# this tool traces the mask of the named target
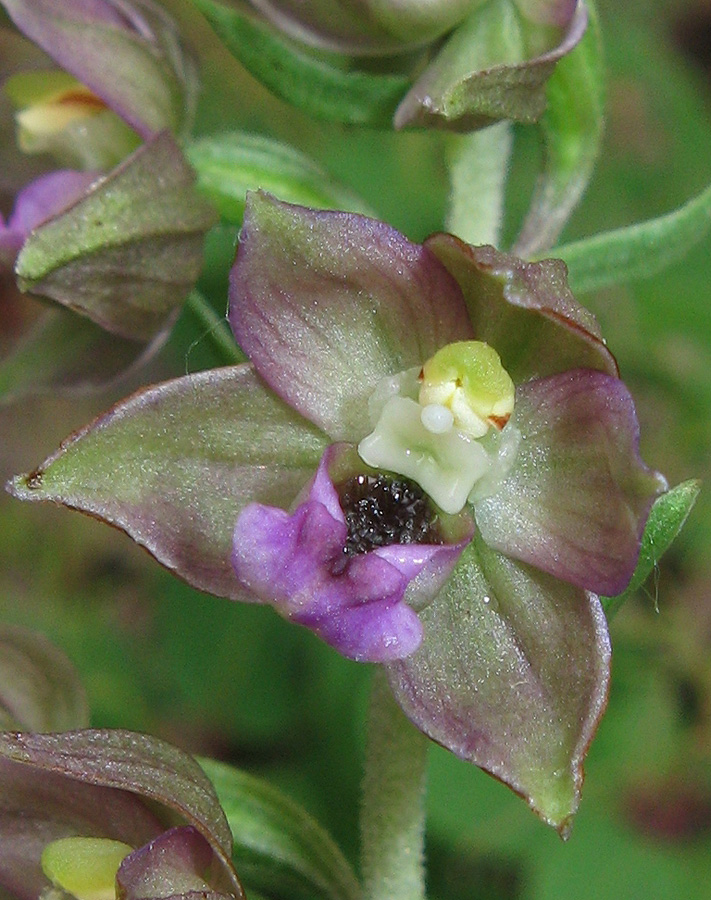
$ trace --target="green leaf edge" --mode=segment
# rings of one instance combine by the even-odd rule
[[[233,834],[233,861],[242,878],[250,883],[249,867],[254,873],[260,869],[278,878],[286,874],[290,891],[282,895],[296,898],[303,894],[294,895],[292,890],[304,887],[303,897],[315,900],[362,900],[360,886],[351,867],[330,835],[300,805],[264,780],[224,763],[205,758],[198,758],[199,763],[213,784]],[[254,886],[258,892],[272,897],[272,892],[261,879]],[[268,848],[269,839],[278,829],[282,840]],[[244,825],[255,809],[257,813],[245,831]],[[278,887],[273,896],[282,896]],[[291,824],[290,832],[284,826]]]
[[[600,597],[603,607],[608,618],[615,614],[624,603],[639,589],[658,564],[661,557],[679,534],[701,490],[701,482],[695,478],[681,483],[658,498],[653,505],[642,538],[639,559],[628,587],[620,594],[614,597]]]
[[[711,184],[705,190],[674,211],[647,221],[607,232],[559,246],[549,254],[563,259],[568,267],[570,287],[576,292],[592,291],[624,282],[651,276],[683,258],[693,246],[701,242],[711,230]]]
[[[213,203],[223,220],[239,225],[243,217],[246,193],[250,190],[263,189],[285,201],[311,207],[351,211],[373,216],[374,212],[353,192],[333,178],[309,158],[292,147],[264,136],[241,132],[231,132],[217,136],[202,137],[185,145],[184,152],[197,174],[198,189]]]
[[[315,55],[295,42],[276,34],[267,26],[213,0],[193,0],[193,4],[204,16],[232,55],[256,78],[277,96],[303,111],[327,120],[353,125],[390,126],[398,104],[411,85],[411,79],[403,75],[376,75],[344,69],[329,63],[326,54]]]

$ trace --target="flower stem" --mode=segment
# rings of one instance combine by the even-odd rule
[[[218,353],[224,360],[226,364],[234,364],[244,362],[246,358],[237,344],[226,326],[225,318],[218,315],[203,296],[196,289],[189,294],[186,305],[205,331],[201,338],[208,338],[212,343]]]
[[[383,671],[379,669],[374,676],[369,717],[361,818],[363,900],[425,900],[423,855],[425,810],[424,806],[426,766],[428,739],[409,722],[395,702]]]
[[[476,244],[490,243],[499,246],[504,213],[504,193],[512,147],[512,131],[509,123],[501,122],[483,130],[464,135],[449,135],[447,158],[451,187],[449,208],[445,225],[447,230],[469,243]]]

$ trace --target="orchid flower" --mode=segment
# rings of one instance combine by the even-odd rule
[[[17,627],[0,625],[0,721],[24,730],[0,731],[0,892],[17,900],[34,900],[38,897],[67,896],[80,900],[120,897],[125,898],[194,897],[197,890],[204,896],[242,900],[244,895],[231,862],[232,835],[209,778],[191,757],[157,738],[125,731],[88,729],[86,699],[72,664],[43,637]]]
[[[195,191],[194,176],[172,134],[190,127],[196,83],[191,59],[180,43],[175,26],[162,8],[148,0],[118,6],[106,0],[57,4],[7,0],[2,4],[22,35],[37,46],[7,28],[0,31],[0,46],[9,54],[2,67],[3,117],[9,118],[9,100],[14,105],[19,146],[10,169],[18,177],[24,172],[17,157],[37,154],[38,165],[23,167],[36,176],[16,193],[13,209],[0,210],[0,267],[15,274],[19,289],[53,301],[56,307],[42,321],[22,353],[48,357],[36,373],[40,387],[110,379],[160,341],[199,273],[202,261],[202,240],[214,217],[211,208]],[[15,387],[11,361],[8,393]]]
[[[570,294],[561,261],[526,262],[488,247],[470,247],[452,235],[436,234],[417,246],[391,227],[364,216],[294,207],[260,193],[250,195],[230,285],[230,324],[250,363],[189,376],[141,391],[79,432],[35,471],[14,481],[10,490],[23,499],[60,501],[123,528],[168,567],[200,589],[238,600],[267,603],[287,618],[307,626],[348,658],[385,664],[394,696],[409,718],[427,735],[511,785],[563,832],[579,800],[584,755],[605,705],[611,649],[599,594],[618,594],[633,574],[647,514],[667,483],[640,460],[635,408],[594,318]]]

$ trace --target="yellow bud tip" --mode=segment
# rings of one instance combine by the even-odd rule
[[[83,837],[69,837],[53,841],[44,848],[41,858],[41,867],[48,879],[56,886],[80,900],[115,900],[115,880],[118,869],[124,858],[134,849],[130,846],[119,841],[101,838]]]
[[[477,341],[460,341],[442,347],[423,367],[419,401],[423,405],[434,403],[442,404],[450,408],[454,414],[456,426],[476,437],[483,435],[491,424],[500,429],[505,425],[513,410],[515,388],[512,380],[504,368],[496,351],[485,342]]]

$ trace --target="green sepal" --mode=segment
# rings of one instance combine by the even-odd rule
[[[587,187],[600,151],[603,132],[604,100],[604,76],[599,19],[592,0],[587,0],[588,28],[581,42],[566,56],[559,61],[546,86],[546,110],[540,123],[545,149],[545,159],[524,224],[513,251],[527,259],[552,246]]]
[[[398,108],[394,120],[395,127],[416,126],[433,126],[459,131],[471,131],[505,119],[533,124],[541,118],[546,106],[546,85],[558,60],[571,52],[582,36],[587,22],[586,8],[581,0],[576,4],[566,25],[557,30],[530,20],[512,0],[491,0],[477,8],[452,34],[423,72]]]
[[[203,138],[191,143],[184,149],[189,161],[196,171],[198,188],[206,195],[225,221],[236,224],[242,223],[246,194],[248,190],[264,189],[285,201],[310,207],[338,209],[369,214],[366,204],[346,188],[331,178],[307,157],[285,144],[254,134],[231,132]]]
[[[17,259],[15,269],[20,289],[50,298],[84,315],[110,332],[132,340],[148,341],[161,330],[192,288],[202,265],[202,239],[216,217],[211,207],[194,189],[194,175],[173,138],[166,131],[147,142],[107,177],[96,182],[80,200],[64,212],[37,227],[27,239]]]
[[[200,764],[212,782],[231,829],[233,837],[233,861],[246,885],[275,900],[360,900],[360,887],[350,866],[327,832],[296,803],[267,782],[225,764],[202,758]]]
[[[411,80],[404,74],[373,74],[344,67],[343,59],[332,53],[314,51],[276,32],[272,27],[233,7],[226,6],[216,0],[192,0],[194,4],[206,18],[232,55],[256,78],[277,96],[307,113],[330,121],[369,126],[390,126],[398,104],[411,85]]]
[[[707,235],[711,227],[711,185],[705,190],[671,213],[646,221],[559,246],[554,251],[555,256],[562,258],[567,264],[571,287],[578,293],[594,290],[637,279],[651,276],[680,260]]]
[[[639,560],[628,587],[620,594],[614,597],[600,597],[608,619],[641,587],[651,573],[657,566],[661,557],[679,534],[697,498],[701,488],[700,481],[692,479],[681,483],[658,498],[652,507],[642,538]]]

